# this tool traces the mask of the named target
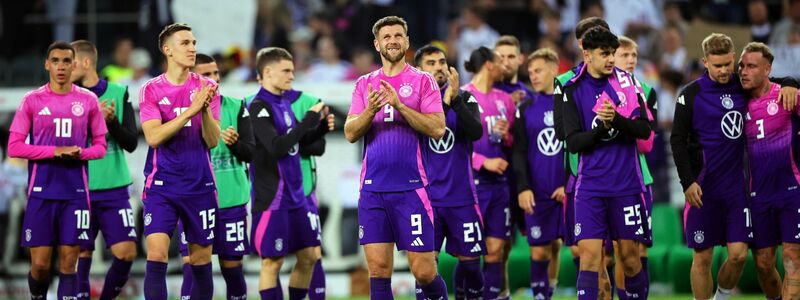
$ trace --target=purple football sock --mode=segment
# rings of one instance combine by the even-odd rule
[[[546,260],[536,261],[532,260],[530,268],[530,285],[533,295],[534,299],[549,299],[549,292],[550,288],[549,285],[548,268],[550,260]]]
[[[114,258],[105,278],[103,289],[100,298],[101,300],[116,299],[127,282],[129,278],[129,274],[132,266],[132,262]]]
[[[598,299],[599,288],[598,277],[598,273],[596,272],[580,270],[578,274],[578,277],[576,285],[577,291],[577,295],[579,300],[594,300]]]
[[[180,295],[182,300],[187,300],[191,299],[191,293],[194,279],[193,277],[191,264],[185,262],[182,266],[182,271],[183,279],[181,287],[181,293]]]
[[[447,287],[444,281],[438,273],[433,281],[429,284],[420,286],[426,300],[448,300],[448,294]]]
[[[370,300],[394,300],[391,287],[391,278],[370,278]]]
[[[224,279],[226,283],[227,288],[226,293],[228,300],[241,299],[245,299],[247,294],[247,289],[243,271],[242,265],[231,268],[221,268],[221,272]]]
[[[309,288],[308,296],[309,300],[324,300],[326,295],[326,279],[324,270],[322,265],[322,261],[321,259],[315,264]]]
[[[291,287],[290,285],[289,290],[289,300],[301,300],[305,299],[308,293],[308,289]]]
[[[74,272],[73,274],[60,274],[58,287],[57,294],[58,299],[75,299],[77,294],[77,276]]]
[[[494,263],[490,263],[484,262],[483,274],[484,278],[484,286],[483,299],[495,299],[499,297],[499,295],[503,288],[502,262]]]
[[[77,293],[77,300],[90,299],[90,282],[89,275],[92,259],[91,257],[79,257],[77,265],[77,278],[78,282]]]
[[[166,281],[166,277],[167,263],[152,261],[147,261],[144,282],[144,289],[145,299],[150,300],[166,300],[168,296]]]
[[[473,300],[481,299],[484,291],[484,276],[480,268],[480,260],[468,260],[459,262],[463,278],[463,283],[466,299]],[[455,298],[459,300],[464,298]]]
[[[212,271],[212,267],[211,262],[203,265],[191,265],[192,273],[194,280],[192,285],[191,298],[193,300],[211,300],[213,297],[213,291],[214,285]]]
[[[632,277],[625,277],[625,286],[626,294],[628,299],[645,299],[646,287],[646,277],[642,271],[641,271]]]
[[[31,273],[28,273],[28,282],[29,288],[31,295],[31,299],[34,300],[46,299],[46,297],[49,287],[50,280],[46,276],[37,280],[32,277]]]

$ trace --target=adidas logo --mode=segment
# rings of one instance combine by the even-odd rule
[[[257,117],[261,118],[259,117],[268,117],[270,116],[266,109],[264,108],[262,108],[259,112],[257,116]]]
[[[643,229],[642,225],[641,227],[640,225],[639,227],[635,233],[635,235],[642,235],[644,234]]]
[[[242,118],[249,117],[250,115],[248,110],[246,109],[243,110]]]
[[[470,251],[470,253],[477,253],[482,251],[482,247],[481,249],[480,244],[475,244],[475,245]]]
[[[128,237],[134,237],[135,239],[136,235],[137,237],[135,229],[131,229],[128,235]]]
[[[214,238],[214,233],[212,230],[207,238],[207,240],[213,240]]]
[[[685,102],[684,95],[682,95],[677,99],[677,103],[683,105],[685,105]]]
[[[315,288],[314,293],[317,294],[321,294],[325,293],[325,289],[326,290],[324,287],[317,287],[319,288]]]
[[[561,94],[562,92],[560,86],[561,85],[556,85],[555,89],[553,94]]]
[[[84,231],[79,235],[78,239],[81,240],[89,240],[89,239],[88,235],[86,231]]]
[[[44,107],[43,109],[38,112],[38,115],[51,115],[51,112],[48,107]]]
[[[412,243],[411,245],[415,247],[419,247],[424,246],[424,244],[420,238],[418,236]]]
[[[234,250],[234,251],[241,252],[245,251],[244,246],[244,244],[243,243],[239,243],[239,244]]]
[[[535,295],[534,299],[537,300],[543,300],[547,298],[541,293],[539,293]]]
[[[467,103],[478,103],[475,97],[471,95],[468,100]]]
[[[171,105],[171,102],[167,99],[169,98],[165,97],[161,99],[158,103],[161,105]]]

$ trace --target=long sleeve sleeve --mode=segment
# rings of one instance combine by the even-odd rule
[[[251,118],[254,135],[256,143],[260,144],[266,150],[268,155],[276,158],[280,158],[288,154],[291,148],[300,141],[309,130],[313,130],[319,121],[319,113],[309,111],[292,131],[284,135],[279,135],[274,125],[272,115],[273,113],[270,107],[261,101],[255,101],[250,105],[251,110],[260,114],[261,109],[267,110],[266,116]]]
[[[134,151],[138,144],[138,133],[136,125],[135,113],[129,99],[129,95],[126,90],[124,97],[122,106],[123,110],[122,121],[121,123],[115,118],[110,121],[106,122],[111,137],[126,151],[130,153]]]
[[[237,124],[239,137],[237,141],[231,145],[227,145],[232,154],[238,159],[245,162],[251,162],[253,153],[255,152],[255,142],[253,136],[252,126],[249,114],[243,101],[241,108],[238,113]]]
[[[527,155],[528,151],[529,143],[527,136],[525,125],[526,123],[524,114],[525,108],[524,103],[517,112],[517,118],[513,128],[514,141],[513,150],[512,161],[517,162],[513,164],[513,169],[515,173],[517,190],[519,192],[531,189],[529,181],[529,172],[527,163],[528,159]]]
[[[23,134],[15,132],[10,132],[8,147],[8,157],[21,158],[29,160],[36,160],[49,159],[54,157],[54,151],[56,147],[52,146],[44,146],[30,145],[25,143],[27,136]]]
[[[468,139],[474,141],[480,139],[483,134],[483,128],[480,121],[480,112],[478,106],[477,99],[476,101],[470,92],[463,91],[451,101],[451,107],[456,113],[458,120],[459,127],[462,128]]]
[[[92,137],[92,143],[90,147],[82,149],[79,156],[81,160],[93,160],[102,158],[105,154],[107,150],[107,143],[105,138],[105,134],[99,134]]]
[[[696,179],[691,163],[691,159],[689,149],[689,141],[690,135],[693,131],[693,116],[694,92],[693,94],[694,86],[688,86],[679,94],[674,116],[673,125],[670,142],[673,157],[683,189],[686,190]]]
[[[604,134],[605,134],[609,131],[603,126],[598,126],[588,131],[583,131],[581,125],[580,115],[578,112],[577,104],[570,97],[564,96],[563,98],[562,114],[561,112],[564,132],[566,138],[567,150],[572,153],[578,153],[589,149],[595,146]]]

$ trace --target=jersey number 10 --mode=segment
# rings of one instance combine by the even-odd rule
[[[71,133],[72,131],[72,118],[53,118],[53,122],[55,125],[55,137],[68,138],[72,137]]]

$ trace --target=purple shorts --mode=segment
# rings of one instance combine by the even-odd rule
[[[397,192],[377,192],[361,191],[358,205],[359,237],[361,245],[376,243],[395,243],[398,250],[405,250],[415,252],[429,252],[435,250],[433,216],[433,212],[426,187],[414,190]]]
[[[318,217],[307,209],[306,205],[300,207],[286,210],[268,210],[253,213],[253,225],[251,229],[252,249],[261,257],[281,257],[305,248],[320,246],[320,234]]]
[[[215,235],[214,231],[216,223],[217,201],[216,192],[203,195],[164,195],[153,191],[147,193],[147,199],[143,201],[144,207],[144,236],[155,233],[164,233],[170,235],[174,232],[179,220],[183,226],[186,242],[205,246],[213,243]]]
[[[435,249],[439,252],[446,238],[446,252],[454,256],[477,257],[485,254],[485,243],[483,239],[483,222],[481,218],[479,207],[477,204],[470,206],[442,207],[434,207],[434,229]]]
[[[112,200],[91,201],[90,214],[91,219],[90,226],[90,239],[85,243],[81,243],[81,250],[87,250],[91,251],[95,249],[95,239],[101,230],[107,249],[118,243],[128,241],[137,242],[137,234],[134,221],[134,215],[128,197],[127,187],[122,188],[101,192],[106,194],[117,193],[120,197]],[[92,191],[92,196],[96,193]]]
[[[734,242],[750,243],[753,235],[746,195],[742,192],[731,196],[717,199],[706,196],[702,198],[703,205],[699,208],[692,207],[687,203],[684,209],[684,232],[686,237],[687,247],[695,249],[703,249]]]
[[[643,200],[642,212],[644,234],[641,242],[647,247],[653,247],[652,232],[652,222],[651,224],[652,212],[653,198],[652,189],[652,185],[646,186],[645,192],[642,194]]]
[[[546,245],[562,237],[562,227],[564,223],[562,220],[564,208],[562,204],[548,198],[544,199],[537,198],[537,204],[534,208],[533,214],[524,214],[524,219],[526,228],[525,232],[527,236],[529,246],[539,246]]]
[[[478,197],[478,201],[484,221],[485,233],[486,236],[507,240],[511,240],[511,228],[512,228],[508,186],[503,182],[498,184],[480,184],[476,186]]]
[[[752,221],[754,236],[752,243],[752,249],[761,249],[776,246],[782,243],[800,243],[800,197],[793,197],[780,200],[775,200],[755,202],[751,202]]]
[[[30,247],[64,245],[79,245],[90,241],[90,216],[88,198],[68,199],[46,199],[30,196],[27,203],[23,221],[21,243],[22,247]]]
[[[577,242],[584,239],[597,239],[628,240],[642,241],[644,234],[643,218],[641,213],[642,199],[642,194],[611,197],[594,196],[584,192],[577,192],[575,196],[575,221],[574,234]]]
[[[250,245],[249,240],[246,234],[247,224],[247,212],[246,204],[228,208],[220,209],[216,217],[215,236],[213,244],[213,253],[218,255],[222,260],[241,260],[243,256],[250,253]],[[177,229],[181,236],[180,252],[182,256],[188,256],[188,244],[185,238],[182,224],[179,224]]]
[[[577,246],[577,243],[575,239],[574,229],[575,225],[574,200],[574,193],[566,193],[565,199],[563,207],[563,229],[564,245],[569,246]]]

